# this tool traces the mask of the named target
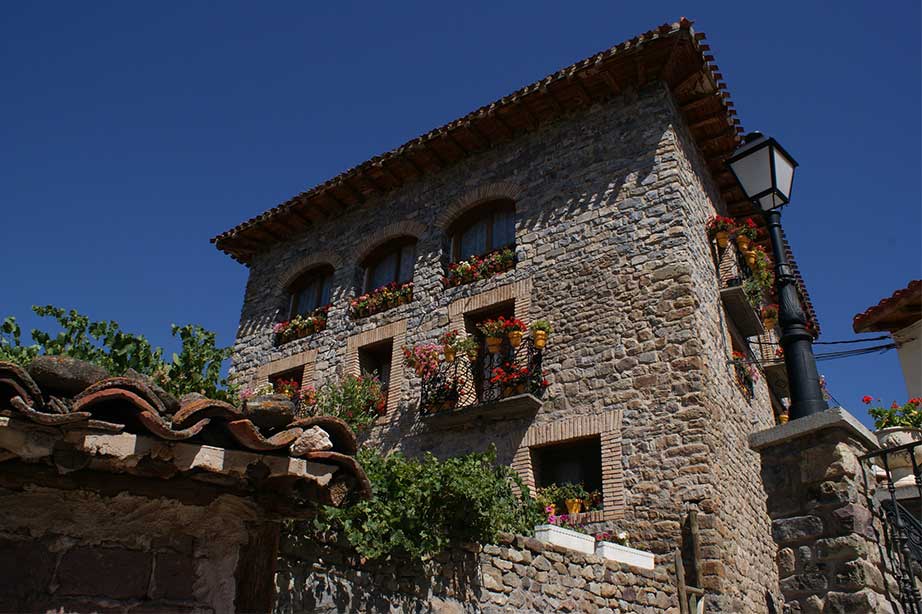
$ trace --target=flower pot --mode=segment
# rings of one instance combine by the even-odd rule
[[[567,508],[568,514],[572,515],[580,513],[582,505],[582,501],[579,499],[566,499],[565,504]]]
[[[745,251],[745,259],[748,267],[752,267],[756,264],[756,255],[755,251]]]
[[[595,554],[595,538],[591,535],[586,534],[554,525],[544,524],[535,527],[535,538],[540,541],[557,545],[566,548],[587,554]]]
[[[789,415],[787,414],[781,414],[778,416],[779,424],[784,424],[788,423],[789,419]]]
[[[751,240],[747,236],[743,235],[736,235],[736,243],[739,248],[744,252],[748,251],[751,244]]]
[[[486,343],[488,352],[495,354],[500,353],[502,346],[502,341],[503,341],[501,337],[486,337]]]
[[[516,385],[514,390],[515,394],[524,394],[526,391],[526,386],[524,383],[520,383]]]
[[[899,453],[890,453],[887,457],[887,463],[890,470],[892,480],[896,488],[915,486],[915,478],[913,473],[912,460],[907,450]],[[922,441],[922,429],[907,427],[888,427],[875,432],[881,447],[885,449]],[[914,454],[917,465],[922,465],[922,444],[914,449]],[[883,468],[883,457],[876,457],[873,462]]]
[[[596,543],[595,555],[602,558],[637,567],[648,570],[653,570],[655,565],[655,558],[652,553],[606,541],[600,541]]]
[[[450,346],[445,346],[443,349],[444,358],[446,362],[454,362],[456,356],[454,348],[448,347]]]
[[[723,249],[727,247],[729,243],[729,233],[726,231],[718,231],[715,235],[716,240],[719,248]]]
[[[504,398],[512,396],[516,393],[514,387],[511,386],[507,386],[503,388],[502,393],[502,397]]]
[[[534,345],[536,349],[544,349],[546,345],[547,341],[547,332],[542,330],[537,330],[533,332]]]
[[[522,341],[523,333],[520,331],[511,331],[507,334],[511,347],[519,347]]]
[[[776,326],[777,322],[778,321],[774,318],[764,318],[763,321],[764,328],[767,330],[771,330],[772,329]]]

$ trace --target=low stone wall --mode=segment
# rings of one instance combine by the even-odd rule
[[[863,474],[859,458],[876,446],[876,440],[856,419],[842,409],[834,409],[755,434],[751,441],[762,457],[762,474],[777,552],[778,569],[787,612],[837,612],[883,614],[902,611],[885,544],[884,530],[872,504],[874,481]]]
[[[502,534],[496,545],[467,544],[449,550],[426,562],[402,560],[365,561],[342,543],[319,543],[309,538],[290,535],[282,536],[276,581],[276,613],[283,614],[310,612],[430,612],[451,613],[474,612],[599,612],[624,613],[679,612],[677,594],[671,566],[665,567],[658,559],[655,571],[647,571],[564,549],[532,538]]]

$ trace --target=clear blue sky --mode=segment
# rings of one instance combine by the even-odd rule
[[[920,2],[899,0],[885,5],[863,2],[733,2],[465,3],[448,10],[443,3],[180,2],[149,4],[116,2],[4,3],[0,7],[0,207],[3,231],[0,246],[0,314],[15,314],[27,328],[37,324],[28,307],[48,303],[77,308],[99,319],[112,319],[170,349],[169,323],[197,322],[218,332],[221,343],[231,343],[239,317],[247,269],[212,248],[208,238],[360,162],[597,51],[685,14],[706,34],[746,129],[773,133],[801,163],[784,222],[820,316],[824,340],[850,339],[852,316],[922,274],[920,167]],[[835,397],[862,416],[861,395],[906,399],[895,352],[819,363]]]

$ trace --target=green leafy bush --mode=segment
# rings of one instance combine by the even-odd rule
[[[530,497],[528,489],[512,469],[495,463],[495,448],[488,451],[440,460],[428,453],[420,459],[410,459],[397,452],[386,456],[365,447],[359,451],[358,458],[372,483],[373,495],[369,500],[359,500],[340,508],[326,507],[315,521],[315,527],[322,531],[340,531],[361,556],[379,558],[395,555],[425,558],[436,554],[453,542],[492,542],[500,531],[528,534],[543,520],[539,505]]]
[[[373,423],[376,418],[386,412],[387,397],[380,381],[375,375],[367,373],[359,376],[347,375],[339,381],[321,386],[316,395],[316,401],[309,413],[316,415],[326,415],[340,418],[346,422],[357,432]]]
[[[32,307],[38,316],[54,318],[61,330],[55,335],[35,328],[30,333],[35,345],[22,346],[20,328],[14,317],[7,317],[0,326],[0,359],[25,366],[39,354],[68,356],[97,364],[113,375],[121,375],[130,369],[148,376],[171,393],[178,396],[190,392],[197,392],[213,398],[230,401],[236,398],[235,390],[221,375],[222,362],[230,356],[230,348],[217,348],[215,334],[196,325],[172,326],[172,334],[179,337],[182,343],[181,352],[173,354],[171,363],[163,362],[163,349],[153,347],[144,336],[123,331],[116,321],[94,321],[74,310],[67,310],[49,305]]]

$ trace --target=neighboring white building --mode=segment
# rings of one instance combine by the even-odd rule
[[[856,333],[877,332],[884,331],[890,333],[896,345],[908,392],[909,398],[922,397],[922,280],[913,280],[905,288],[898,290],[888,297],[854,317],[853,328]]]

